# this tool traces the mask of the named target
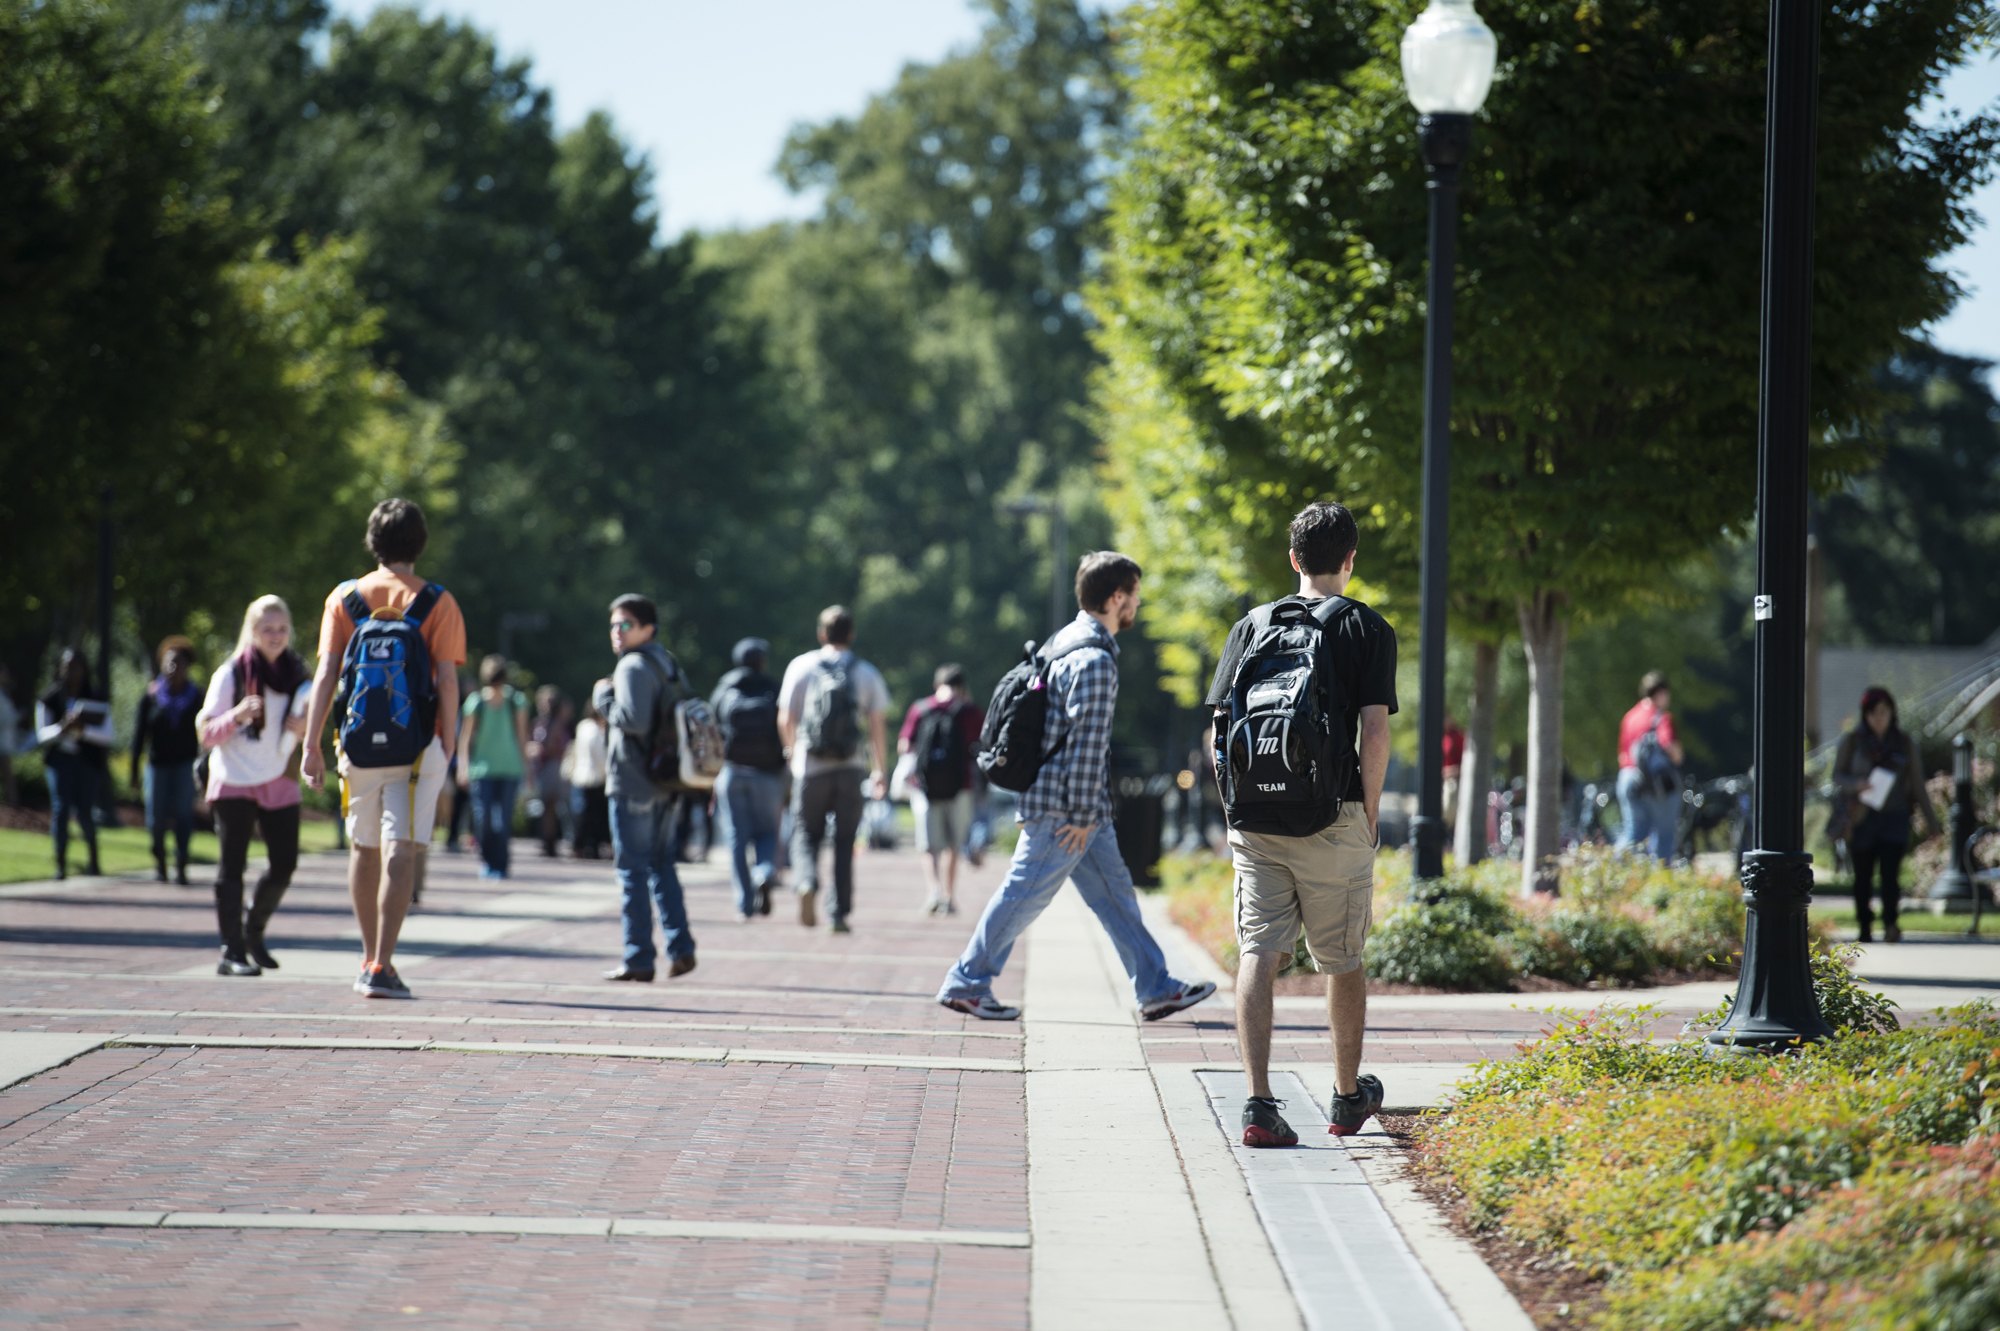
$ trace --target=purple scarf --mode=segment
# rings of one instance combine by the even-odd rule
[[[254,646],[233,658],[230,666],[236,686],[238,701],[254,693],[277,692],[284,700],[278,719],[281,725],[288,712],[291,698],[310,677],[301,656],[288,648],[274,661],[268,661]],[[264,718],[260,717],[245,730],[251,739],[261,738]]]

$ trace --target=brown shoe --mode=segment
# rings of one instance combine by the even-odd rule
[[[696,969],[697,962],[693,954],[685,957],[673,958],[670,963],[667,974],[670,979],[690,973]]]
[[[810,928],[816,926],[817,921],[816,904],[816,893],[799,893],[799,921],[801,925]]]

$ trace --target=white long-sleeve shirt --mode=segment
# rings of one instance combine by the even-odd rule
[[[108,750],[116,745],[115,731],[107,703],[90,699],[70,700],[72,705],[80,703],[87,719],[82,729],[64,732],[64,714],[56,712],[45,702],[37,702],[37,743],[50,745],[60,752],[71,754],[81,753],[83,744],[93,744]]]

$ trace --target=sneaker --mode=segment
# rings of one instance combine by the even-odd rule
[[[1329,1134],[1344,1137],[1358,1133],[1368,1119],[1379,1112],[1384,1103],[1385,1089],[1380,1079],[1372,1074],[1364,1074],[1357,1078],[1357,1092],[1351,1096],[1343,1096],[1335,1090],[1329,1096],[1330,1118]]]
[[[1272,1098],[1251,1098],[1246,1099],[1242,1116],[1242,1141],[1245,1146],[1256,1148],[1280,1148],[1297,1146],[1298,1136],[1277,1110],[1285,1102]]]
[[[802,926],[810,928],[817,925],[816,892],[805,891],[798,893],[799,907],[799,921]]]
[[[356,990],[371,998],[410,999],[414,995],[391,966],[376,964],[366,969],[356,983]]]
[[[261,974],[260,968],[240,952],[233,954],[225,947],[217,964],[216,971],[218,975],[232,977],[254,977]]]
[[[1145,1006],[1142,1010],[1142,1016],[1145,1021],[1152,1022],[1200,1003],[1215,993],[1217,987],[1214,982],[1204,981],[1191,984],[1183,984],[1174,994]]]
[[[933,897],[925,902],[921,912],[924,916],[933,916],[943,913],[944,902],[940,899]]]
[[[955,915],[959,913],[955,900],[947,899],[943,904],[942,913],[946,915]]]
[[[853,931],[844,919],[835,919],[830,922],[829,931],[834,934],[849,934]]]
[[[1019,1019],[1020,1008],[1000,1004],[988,994],[975,999],[961,998],[939,1000],[941,1005],[949,1009],[984,1020],[997,1021],[1009,1021]]]

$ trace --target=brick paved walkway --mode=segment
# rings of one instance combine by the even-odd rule
[[[853,935],[800,928],[785,895],[771,918],[739,923],[718,864],[685,872],[700,969],[679,981],[613,986],[597,977],[618,955],[617,893],[607,864],[543,860],[524,842],[511,882],[481,883],[469,857],[434,853],[429,888],[397,959],[418,1001],[371,1003],[348,990],[358,953],[339,856],[309,857],[270,935],[283,969],[250,981],[216,978],[210,893],[124,879],[0,891],[0,1082],[10,1033],[79,1033],[87,1053],[0,1090],[0,1220],[25,1212],[102,1211],[88,1224],[0,1223],[0,1323],[64,1328],[446,1326],[1010,1327],[1039,1326],[1299,1326],[1300,1319],[1194,1071],[1235,1064],[1227,995],[1158,1025],[1135,1025],[1106,945],[1077,905],[1018,948],[999,996],[1031,1007],[1021,1026],[975,1023],[938,1007],[931,997],[1001,873],[993,862],[961,884],[963,915],[927,918],[913,856],[862,854]],[[1379,999],[1371,1015],[1370,1065],[1453,1065],[1504,1054],[1549,1021],[1527,1000],[1473,1009]],[[1323,1086],[1329,1054],[1315,1003],[1281,1001],[1275,1057]],[[1187,979],[1206,964],[1168,937],[1170,962]],[[1127,1172],[1089,1181],[1111,1159]]]

